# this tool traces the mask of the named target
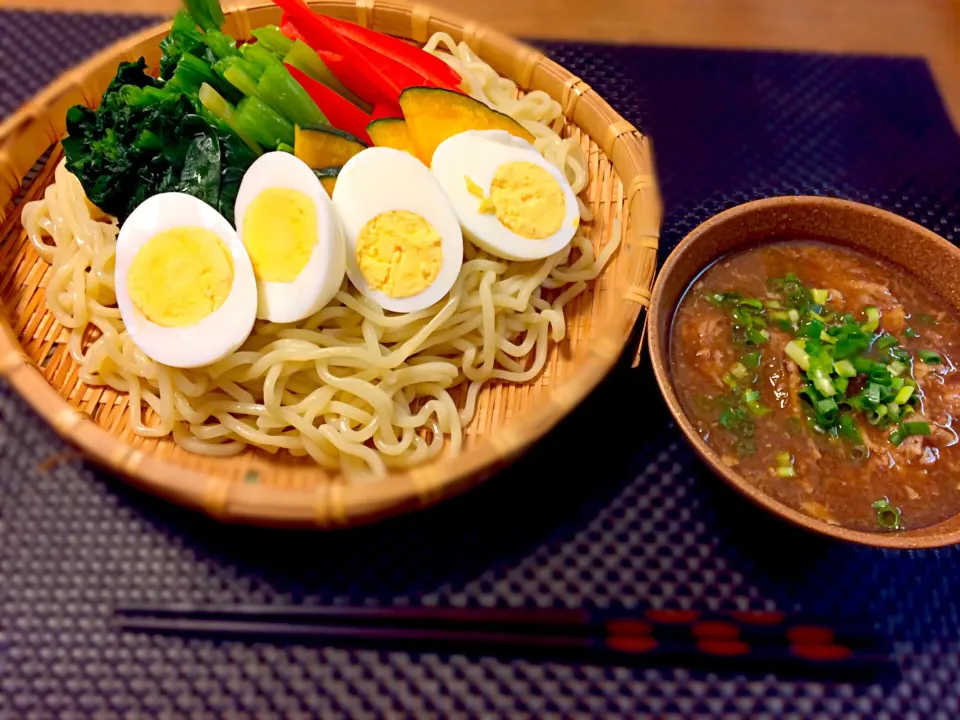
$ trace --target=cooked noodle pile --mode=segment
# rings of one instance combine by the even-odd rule
[[[565,338],[564,307],[598,276],[620,242],[619,222],[611,224],[610,240],[596,257],[588,238],[579,232],[569,247],[543,261],[520,263],[492,258],[466,242],[462,270],[448,297],[427,310],[401,315],[388,314],[346,282],[329,306],[304,321],[285,325],[260,322],[239,351],[212,365],[190,371],[155,364],[134,345],[117,310],[113,275],[117,222],[93,220],[80,183],[61,163],[43,199],[25,205],[21,220],[38,253],[54,270],[46,289],[46,305],[70,332],[69,351],[80,367],[80,380],[90,385],[105,385],[129,394],[131,430],[144,437],[171,436],[183,449],[207,455],[232,456],[251,444],[271,453],[283,449],[355,478],[369,477],[423,462],[441,452],[448,438],[453,453],[462,447],[462,429],[474,417],[479,389],[490,379],[521,383],[533,379],[544,367],[549,342]],[[587,185],[584,153],[574,141],[560,138],[547,124],[560,118],[560,106],[543,93],[533,92],[517,101],[515,86],[446,35],[436,35],[426,47],[458,69],[472,95],[522,122],[537,138],[537,149],[566,173],[577,193]],[[466,400],[459,409],[450,391],[466,381]],[[144,404],[156,415],[145,420]],[[556,290],[549,301],[542,290]],[[440,43],[453,54],[436,51]]]

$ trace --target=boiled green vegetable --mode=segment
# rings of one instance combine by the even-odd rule
[[[142,58],[134,63],[122,63],[96,111],[82,106],[72,107],[67,114],[67,136],[62,142],[68,168],[80,181],[89,200],[102,210],[123,220],[145,199],[157,193],[175,190],[195,195],[217,208],[230,220],[233,215],[232,203],[223,203],[224,185],[235,198],[235,180],[257,157],[225,124],[209,122],[197,115],[198,105],[186,94],[175,91],[145,73],[145,63]]]

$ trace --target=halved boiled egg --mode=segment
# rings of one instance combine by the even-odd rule
[[[348,160],[340,172],[333,194],[333,201],[342,221],[347,250],[346,271],[350,280],[359,291],[385,309],[398,312],[410,312],[427,308],[443,298],[451,289],[459,273],[463,258],[462,234],[456,215],[438,183],[425,165],[408,153],[386,147],[373,147],[362,151]]]
[[[175,367],[186,368],[207,365],[235,351],[251,333],[256,313],[256,286],[252,266],[246,251],[229,222],[214,209],[195,197],[181,193],[162,193],[146,199],[124,222],[117,239],[115,281],[118,306],[126,328],[137,347],[156,362]]]
[[[453,205],[464,232],[469,240],[493,255],[519,261],[541,259],[560,251],[571,241],[579,225],[579,207],[571,186],[561,171],[548,162],[533,145],[504,131],[467,131],[450,137],[438,146],[433,156],[431,169]]]
[[[237,230],[250,257],[257,281],[257,318],[280,323],[294,322],[314,314],[331,300],[342,284],[345,270],[344,248],[341,230],[329,197],[314,173],[303,161],[287,152],[268,152],[256,160],[245,173],[238,192],[235,208]]]

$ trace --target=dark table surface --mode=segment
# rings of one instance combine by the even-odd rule
[[[142,494],[76,460],[43,471],[40,464],[65,447],[7,387],[0,390],[0,720],[27,718],[587,717],[782,718],[955,718],[960,716],[960,557],[956,549],[897,553],[848,546],[810,536],[765,516],[719,482],[694,458],[670,423],[645,361],[636,371],[622,366],[564,423],[517,465],[477,490],[432,510],[365,529],[324,535],[226,527]],[[710,215],[741,202],[777,194],[821,194],[868,202],[907,216],[956,243],[960,238],[960,146],[924,65],[917,60],[611,47],[551,43],[543,48],[606,97],[613,107],[654,139],[666,210],[662,253]],[[113,604],[145,601],[351,603],[692,607],[797,611],[869,621],[894,638],[902,677],[892,684],[859,685],[666,669],[632,669],[448,655],[119,635],[108,624]],[[0,115],[8,113],[66,67],[150,19],[0,12]]]

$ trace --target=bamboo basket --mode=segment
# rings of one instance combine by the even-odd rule
[[[314,10],[421,43],[437,30],[449,33],[457,42],[464,40],[482,58],[525,90],[542,89],[560,103],[566,119],[565,133],[580,140],[589,157],[590,185],[583,196],[596,214],[591,231],[595,249],[607,242],[612,220],[622,219],[622,244],[601,276],[567,308],[568,340],[551,346],[544,372],[525,385],[489,383],[482,391],[474,420],[465,430],[464,450],[457,456],[445,453],[431,463],[369,483],[350,484],[303,459],[251,450],[230,458],[212,458],[186,453],[168,439],[144,439],[129,432],[126,395],[110,389],[83,385],[65,343],[67,334],[45,307],[44,290],[51,269],[34,251],[19,222],[19,204],[42,196],[61,154],[56,144],[65,132],[65,111],[74,104],[96,105],[120,62],[145,57],[151,67],[159,63],[159,42],[170,29],[167,22],[117,43],[59,78],[0,127],[0,266],[2,270],[0,334],[0,374],[60,434],[89,458],[148,491],[229,522],[326,528],[351,526],[428,506],[463,491],[495,473],[545,433],[592,390],[625,352],[639,351],[627,345],[643,308],[648,305],[654,276],[661,210],[649,142],[585,83],[534,49],[487,28],[423,6],[361,0],[355,2],[312,1]],[[238,38],[249,38],[252,29],[281,20],[277,7],[263,3],[227,6],[226,31]],[[38,161],[50,150],[50,157],[37,173]]]

